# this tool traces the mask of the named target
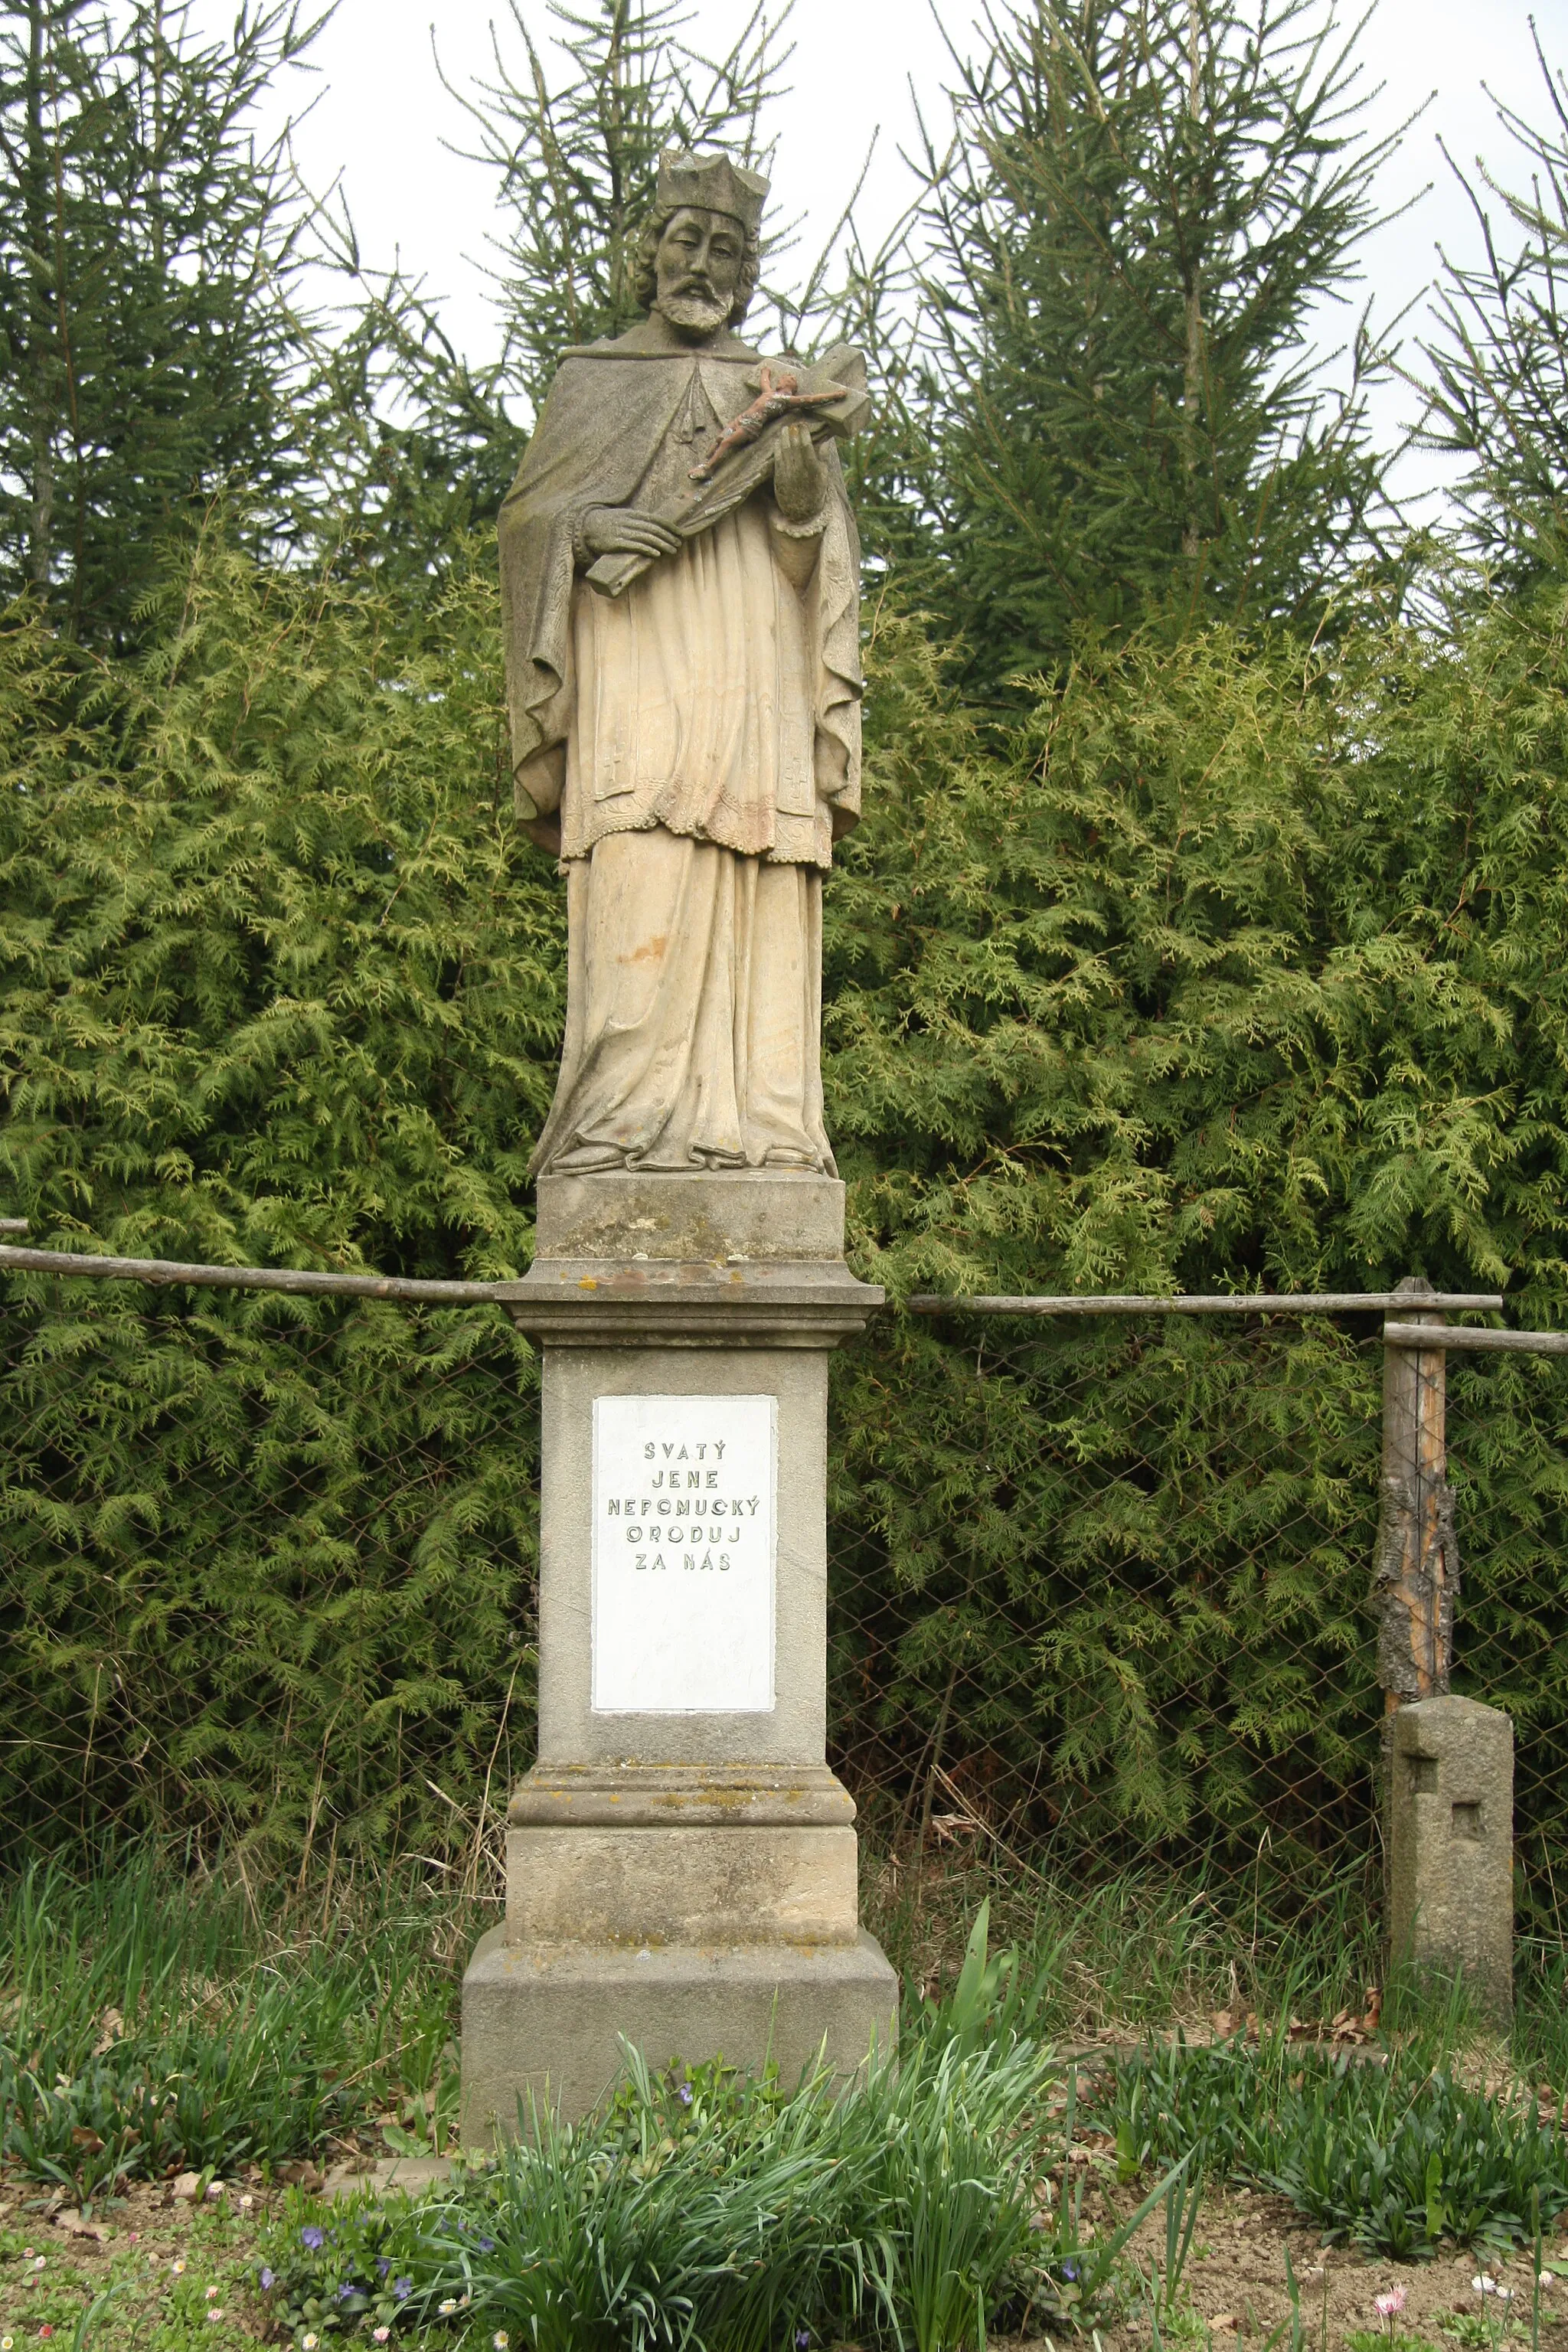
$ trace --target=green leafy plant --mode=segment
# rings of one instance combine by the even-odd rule
[[[0,628],[0,761],[31,769],[37,790],[0,797],[0,1060],[6,1101],[0,1163],[41,1240],[150,1255],[443,1273],[522,1270],[531,1230],[519,1202],[528,1117],[547,1100],[561,992],[555,893],[498,800],[499,686],[492,587],[477,573],[449,591],[440,661],[380,603],[318,581],[271,582],[212,536],[173,576],[157,673],[114,672],[91,724],[64,725],[71,676],[57,646],[26,619]],[[537,1511],[527,1414],[537,1370],[502,1317],[382,1303],[177,1294],[151,1317],[142,1289],[41,1282],[9,1289],[0,1396],[7,1462],[0,1583],[6,1609],[5,1820],[15,1839],[91,1840],[106,1818],[288,1852],[295,1873],[320,1840],[347,1859],[399,1846],[471,1864],[487,1784],[504,1785],[510,1723],[526,1731],[533,1671],[526,1631]],[[71,1796],[58,1761],[60,1724],[78,1725],[96,1760]]]
[[[1475,2308],[1456,2312],[1441,2333],[1470,2352],[1498,2352],[1506,2339],[1521,2339],[1524,2331],[1511,2313],[1512,2291],[1484,2270],[1470,2280],[1472,2291],[1480,2300]]]
[[[1183,2276],[1200,2212],[1205,2185],[1201,2166],[1173,2173],[1163,2202],[1164,2250],[1155,2299],[1155,2317],[1163,2316],[1173,2306],[1181,2291]]]
[[[1047,2179],[1049,2222],[1042,2228],[1039,2275],[1031,2292],[1030,2304],[1047,2316],[1076,2326],[1092,2318],[1118,2292],[1122,2254],[1143,2221],[1163,2202],[1166,2207],[1167,2245],[1171,2240],[1170,2201],[1173,2195],[1184,2204],[1183,2185],[1190,2165],[1190,2155],[1182,2157],[1147,2195],[1131,2217],[1105,2234],[1086,2229],[1081,2214],[1088,2176],[1071,2162],[1078,2106],[1077,2069],[1072,2067],[1067,2076],[1058,2176],[1054,2185]],[[1176,2239],[1189,2238],[1196,2213],[1196,2201],[1175,2224]]]
[[[1273,2119],[1274,2158],[1259,2175],[1321,2226],[1327,2237],[1405,2258],[1430,2253],[1444,2237],[1469,2245],[1503,2247],[1530,2241],[1532,2198],[1552,2218],[1568,2207],[1568,2154],[1559,2132],[1539,2123],[1529,2102],[1508,2102],[1461,2087],[1442,2070],[1416,2082],[1394,2069],[1346,2068],[1317,2082],[1312,2098],[1287,2091]]]
[[[1321,2229],[1326,2238],[1405,2259],[1429,2255],[1442,2240],[1499,2247],[1532,2241],[1538,2215],[1552,2218],[1568,2208],[1568,2149],[1559,2130],[1541,2123],[1527,2095],[1502,2099],[1467,2090],[1416,2048],[1369,2063],[1293,2049],[1279,2039],[1197,2050],[1177,2043],[1119,2067],[1113,2105],[1119,2147],[1142,2166],[1188,2151],[1215,2177],[1238,2176],[1280,2192]]]
[[[1167,600],[1177,629],[1205,606],[1252,619],[1322,613],[1325,587],[1372,527],[1382,466],[1368,432],[1362,376],[1376,363],[1363,331],[1352,393],[1330,410],[1300,362],[1300,321],[1314,296],[1343,285],[1376,211],[1370,186],[1388,146],[1357,131],[1351,51],[1311,45],[1300,4],[1263,14],[1221,0],[1196,17],[1167,0],[1131,9],[1121,0],[1026,0],[984,19],[980,40],[957,61],[953,139],[927,152],[924,278],[932,297],[921,360],[931,384],[925,490],[942,528],[921,580],[984,694],[1067,657],[1076,623],[1118,632]]]
[[[884,602],[868,644],[868,818],[836,867],[826,912],[826,1076],[860,1272],[910,1291],[1364,1286],[1425,1259],[1437,1280],[1509,1279],[1523,1320],[1558,1318],[1555,1031],[1566,955],[1557,778],[1568,667],[1548,603],[1496,616],[1451,658],[1401,635],[1353,637],[1326,662],[1216,632],[1085,653],[1013,730],[983,728],[952,699],[925,634]],[[552,1087],[563,994],[560,895],[508,811],[495,600],[473,554],[414,626],[386,597],[247,568],[212,545],[172,583],[153,669],[109,667],[87,701],[59,648],[24,614],[0,635],[0,757],[24,785],[0,800],[0,1174],[39,1241],[156,1255],[444,1275],[518,1273],[529,1259],[525,1152]],[[79,1839],[110,1818],[312,1854],[414,1850],[468,1871],[487,1796],[525,1755],[532,1714],[536,1363],[499,1313],[173,1294],[8,1277],[0,1373],[5,1645],[0,1815],[16,1836]],[[1377,1688],[1363,1601],[1377,1501],[1378,1370],[1352,1328],[1258,1334],[1121,1324],[972,1335],[895,1310],[834,1364],[830,1710],[889,1836],[915,1832],[939,1777],[983,1752],[988,1813],[1026,1850],[1110,1879],[1150,1853],[1222,1900],[1243,1868],[1264,1897],[1335,1919],[1369,1887]],[[1450,1378],[1468,1555],[1465,1676],[1527,1723],[1542,1777],[1519,1790],[1526,1924],[1548,1919],[1552,1776],[1568,1741],[1557,1370],[1508,1359]]]
[[[1287,2320],[1270,2333],[1269,2347],[1283,2340],[1287,2345],[1289,2352],[1305,2352],[1307,2338],[1301,2313],[1300,2290],[1289,2244],[1284,2247],[1284,2265],[1289,2308]]]
[[[1059,1961],[1062,1939],[1036,1963],[1033,1976],[1026,1979],[1019,1951],[1014,1947],[994,1956],[989,1953],[990,1897],[983,1899],[968,1935],[963,1960],[951,1990],[936,2001],[911,2006],[913,2029],[945,2046],[956,2046],[965,2054],[985,2044],[1007,2044],[1035,2032]]]
[[[268,2245],[266,2288],[285,2324],[326,2335],[375,2315],[388,2326],[455,2317],[542,2347],[708,2343],[762,2352],[803,2334],[815,2342],[869,2327],[923,2352],[956,2352],[982,2344],[997,2310],[1031,2304],[1055,2244],[1036,2227],[1034,2188],[1055,2131],[1047,2096],[1058,2074],[1048,2050],[1023,2036],[975,2047],[927,2031],[899,2059],[879,2059],[847,2088],[816,2069],[791,2089],[772,2074],[746,2078],[719,2064],[654,2074],[628,2049],[621,2088],[605,2114],[569,2126],[538,2112],[490,2169],[461,2172],[453,2188],[400,2210],[368,2200],[320,2213],[296,2200]],[[1097,2290],[1121,2254],[1125,2233],[1086,2254]]]
[[[331,2209],[319,2209],[296,2191],[289,2194],[282,2215],[267,2234],[264,2255],[256,2267],[254,2285],[273,2322],[299,2336],[313,2332],[320,2339],[361,2333],[362,2327],[396,2327],[423,2318],[426,2305],[415,2288],[426,2257],[422,2242],[422,2208],[402,2198],[384,2206],[369,2200],[345,2199]],[[472,2189],[468,2178],[460,2175],[457,2197]]]
[[[1187,2157],[1216,2181],[1254,2171],[1266,2146],[1264,2105],[1273,2091],[1276,2076],[1245,2043],[1194,2049],[1180,2032],[1169,2045],[1154,2044],[1116,2069],[1110,2117],[1119,2158],[1131,2176],[1149,2166]]]
[[[0,1895],[0,2148],[8,2161],[89,2208],[131,2178],[162,2178],[175,2170],[225,2172],[248,2161],[268,2168],[320,2149],[332,2135],[369,2123],[395,2093],[401,2109],[425,2116],[419,2153],[446,2133],[454,2096],[449,1969],[433,1963],[417,1919],[362,1910],[341,1947],[322,1944],[317,1925],[294,1937],[285,1916],[268,1935],[220,1883],[183,1881],[153,1851],[112,1854],[98,1875],[73,1880],[58,1863],[34,1866]]]

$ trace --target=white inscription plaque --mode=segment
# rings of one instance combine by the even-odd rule
[[[600,1397],[595,1403],[593,1478],[592,1706],[596,1712],[704,1713],[767,1712],[773,1707],[777,1406],[773,1396],[631,1395]]]

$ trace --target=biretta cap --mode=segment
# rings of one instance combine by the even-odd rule
[[[659,210],[689,206],[721,214],[738,222],[754,238],[759,235],[763,208],[771,184],[764,176],[732,163],[722,153],[696,154],[679,151],[666,151],[659,159],[657,200]]]

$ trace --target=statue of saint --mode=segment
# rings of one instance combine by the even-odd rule
[[[518,800],[531,837],[561,857],[568,888],[568,1019],[559,1085],[531,1172],[784,1169],[835,1172],[823,1118],[819,1043],[822,877],[835,841],[858,821],[859,779],[858,544],[832,437],[864,395],[785,362],[765,362],[734,333],[756,283],[765,180],[718,155],[666,154],[640,249],[638,290],[650,316],[626,334],[565,352],[500,524],[509,694]]]

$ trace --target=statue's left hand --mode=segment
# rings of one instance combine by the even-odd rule
[[[773,495],[785,520],[797,524],[810,521],[822,509],[827,491],[827,468],[816,452],[808,428],[798,423],[785,425],[781,433],[773,467]]]

